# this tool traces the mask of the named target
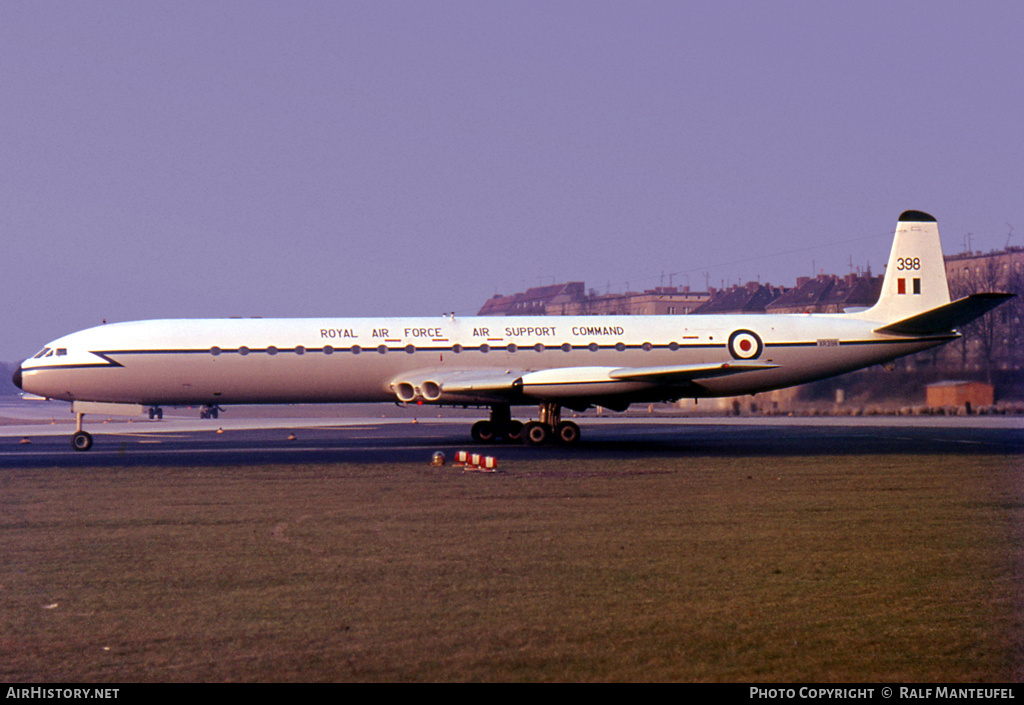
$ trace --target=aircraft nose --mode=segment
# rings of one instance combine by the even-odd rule
[[[15,371],[12,377],[13,382],[20,390],[22,387],[22,370],[20,364]]]

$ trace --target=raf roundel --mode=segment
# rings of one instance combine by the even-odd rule
[[[757,334],[749,330],[742,329],[734,332],[730,335],[728,343],[729,352],[734,359],[743,360],[750,360],[757,359],[761,354],[763,350],[763,343]]]

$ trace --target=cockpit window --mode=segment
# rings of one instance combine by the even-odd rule
[[[66,356],[67,354],[67,349],[65,348],[57,348],[56,351],[57,356]]]
[[[43,357],[52,352],[51,348],[45,347],[32,357],[35,359],[39,359]]]

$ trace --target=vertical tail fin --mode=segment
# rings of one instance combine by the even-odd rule
[[[866,319],[893,322],[948,304],[950,299],[943,256],[936,219],[929,214],[917,211],[906,211],[900,216],[878,301],[873,307],[857,315]]]

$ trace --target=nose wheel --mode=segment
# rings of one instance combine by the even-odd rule
[[[74,450],[79,451],[87,451],[92,447],[93,441],[92,435],[84,431],[78,431],[71,436],[71,444]]]
[[[76,451],[87,451],[93,446],[93,436],[83,430],[83,423],[84,413],[76,413],[76,432],[72,435],[71,440],[72,448]]]

